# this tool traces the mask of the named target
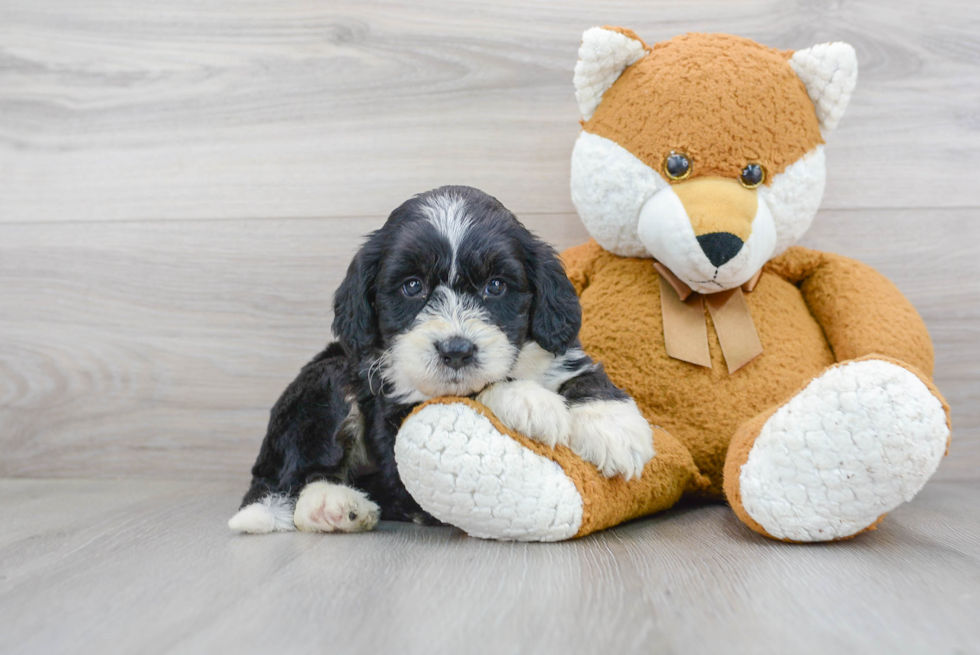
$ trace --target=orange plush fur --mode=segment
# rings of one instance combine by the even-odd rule
[[[823,141],[807,90],[785,60],[792,52],[782,52],[736,36],[689,34],[652,46],[648,55],[626,70],[605,95],[594,116],[583,124],[583,129],[617,142],[650,167],[659,171],[666,155],[673,150],[685,152],[694,160],[692,177],[717,176],[736,179],[748,161],[764,164],[770,179]]]

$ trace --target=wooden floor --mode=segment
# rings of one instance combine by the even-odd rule
[[[383,522],[376,532],[359,535],[276,534],[269,536],[231,536],[222,524],[242,489],[229,483],[176,481],[8,480],[0,482],[3,528],[0,543],[0,652],[61,653],[426,653],[980,653],[980,482],[932,483],[912,504],[898,509],[874,534],[832,545],[793,546],[767,540],[742,527],[726,507],[684,507],[577,541],[557,544],[513,544],[474,540],[455,530]]]
[[[980,653],[980,145],[980,5],[974,0],[811,0],[563,1],[335,0],[0,0],[0,653],[308,652],[853,652]],[[569,158],[579,126],[571,79],[581,30],[606,23],[631,27],[651,43],[686,31],[724,31],[793,50],[831,39],[854,44],[862,71],[849,110],[827,144],[828,184],[824,204],[803,243],[864,260],[889,276],[919,309],[936,343],[936,381],[953,408],[953,445],[933,483],[873,533],[842,544],[804,547],[768,542],[742,529],[724,506],[684,508],[568,544],[520,545],[479,542],[451,530],[385,524],[373,535],[235,537],[223,525],[243,493],[271,404],[303,363],[329,339],[330,298],[360,239],[410,194],[447,183],[473,184],[497,196],[533,229],[561,248],[587,239],[569,198]]]

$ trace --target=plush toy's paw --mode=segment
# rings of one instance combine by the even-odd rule
[[[396,438],[395,455],[400,478],[411,495],[425,511],[444,522],[456,526],[475,537],[527,541],[556,541],[575,537],[583,522],[583,502],[575,484],[557,463],[534,452],[500,430],[476,408],[464,402],[427,404],[406,420]]]
[[[633,400],[619,401],[595,401],[573,405],[570,410],[571,416],[571,433],[569,443],[570,448],[583,459],[592,463],[608,478],[620,474],[627,480],[640,476],[645,465],[655,455],[652,429],[640,412]]]
[[[935,471],[945,451],[950,434],[943,402],[917,374],[890,361],[870,359],[848,362],[828,370],[765,419],[763,423],[741,430],[732,441],[725,473],[725,491],[734,509],[749,526],[773,538],[799,542],[826,541],[850,537],[876,524],[882,516],[904,502],[911,500]]]
[[[533,381],[510,381],[493,384],[477,396],[477,401],[486,406],[507,427],[547,446],[568,445],[571,426],[571,415],[564,398]]]
[[[298,530],[310,532],[358,532],[370,530],[377,524],[380,516],[380,508],[362,492],[345,486],[326,482],[313,482],[304,487],[296,503],[293,520]]]

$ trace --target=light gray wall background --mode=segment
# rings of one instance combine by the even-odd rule
[[[263,433],[269,407],[302,364],[330,338],[330,297],[362,235],[381,224],[388,211],[415,192],[447,183],[476,185],[500,198],[530,226],[561,248],[587,239],[569,199],[569,157],[579,126],[571,79],[580,32],[593,24],[627,25],[651,43],[685,31],[726,31],[782,48],[801,48],[826,40],[847,40],[857,48],[861,76],[850,109],[827,146],[829,178],[825,204],[804,244],[860,258],[891,277],[922,312],[937,346],[937,382],[953,406],[954,440],[939,479],[977,479],[980,462],[980,304],[980,13],[975,2],[812,2],[689,0],[682,2],[314,2],[299,0],[186,0],[166,3],[137,0],[1,0],[0,5],[0,477],[134,477],[245,480]]]

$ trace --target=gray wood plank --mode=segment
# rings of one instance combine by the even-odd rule
[[[330,340],[332,296],[364,234],[381,225],[382,218],[269,221],[199,221],[0,225],[0,426],[0,476],[119,476],[134,475],[237,478],[251,467],[272,404],[301,366]],[[567,216],[539,216],[525,220],[529,227],[563,248],[588,238],[579,222]]]
[[[414,192],[447,183],[468,183],[507,198],[516,211],[570,213],[567,163],[579,127],[571,80],[580,33],[592,25],[623,24],[652,42],[688,31],[723,31],[748,36],[780,48],[801,48],[825,40],[848,40],[856,46],[861,66],[860,83],[847,116],[830,140],[827,208],[978,206],[980,195],[973,173],[980,168],[980,121],[975,109],[980,95],[980,5],[973,1],[805,3],[695,1],[634,3],[613,6],[581,1],[465,3],[414,0],[310,3],[302,0],[180,0],[162,10],[157,2],[69,2],[65,0],[2,0],[0,10],[0,222],[206,218],[376,216]]]
[[[876,532],[836,544],[800,547],[767,540],[743,528],[724,506],[685,507],[576,541],[557,544],[508,544],[469,539],[453,529],[382,523],[377,532],[359,535],[280,534],[260,537],[232,536],[223,525],[241,490],[226,483],[122,481],[0,480],[0,520],[14,528],[0,537],[0,651],[7,653],[207,653],[332,652],[682,653],[973,652],[980,650],[980,594],[980,510],[975,500],[980,488],[976,482],[931,483],[912,503],[893,512]]]
[[[380,217],[268,221],[170,221],[0,225],[0,426],[0,476],[133,476],[241,479],[252,465],[271,405],[298,370],[330,337],[331,298],[363,233],[380,225]],[[917,306],[930,327],[937,347],[937,381],[953,406],[954,444],[938,475],[952,479],[980,478],[980,263],[978,258],[976,210],[874,210],[821,212],[805,243],[858,258],[889,275]],[[573,215],[527,215],[524,222],[561,248],[588,238]]]

